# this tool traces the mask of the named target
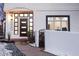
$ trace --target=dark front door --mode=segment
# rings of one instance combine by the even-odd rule
[[[27,28],[28,30],[27,25],[27,19],[20,19],[20,36],[27,36]]]

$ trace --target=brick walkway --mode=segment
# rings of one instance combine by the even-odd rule
[[[32,47],[28,45],[24,45],[16,44],[17,48],[23,53],[27,56],[55,56],[55,55],[42,51],[40,50],[42,49],[38,48]]]

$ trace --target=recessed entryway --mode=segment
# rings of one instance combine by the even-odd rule
[[[15,13],[14,16],[14,35],[19,35],[21,37],[27,37],[30,36],[28,37],[32,36],[33,32],[33,13]]]

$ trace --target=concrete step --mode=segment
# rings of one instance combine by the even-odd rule
[[[9,43],[16,43],[13,41],[9,41],[6,39],[0,39],[0,42]]]
[[[2,37],[0,34],[0,39],[4,39],[4,38],[3,34]]]

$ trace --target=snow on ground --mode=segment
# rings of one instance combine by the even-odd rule
[[[12,54],[12,52],[13,51],[9,50],[6,49],[7,43],[0,43],[0,56],[12,56],[11,52]]]

